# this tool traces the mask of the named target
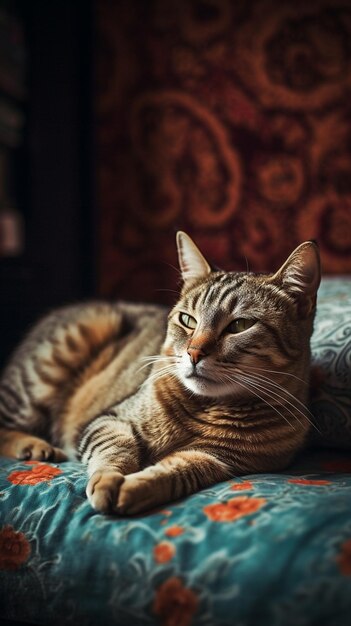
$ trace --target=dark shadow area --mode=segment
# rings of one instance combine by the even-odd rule
[[[90,296],[94,290],[93,233],[93,205],[94,189],[92,159],[92,32],[91,1],[50,1],[34,0],[34,2],[0,2],[2,24],[8,33],[7,42],[3,40],[0,77],[0,102],[5,103],[13,117],[19,116],[16,138],[0,136],[0,154],[5,162],[0,204],[2,211],[12,211],[10,218],[15,220],[15,229],[21,229],[18,251],[4,250],[0,257],[0,319],[1,335],[0,360],[4,359],[17,340],[36,317],[52,307]]]

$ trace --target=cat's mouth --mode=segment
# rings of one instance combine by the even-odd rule
[[[195,370],[194,370],[185,376],[186,379],[190,379],[202,381],[212,383],[214,383],[214,381],[201,373]]]
[[[187,373],[183,378],[183,383],[188,389],[194,393],[202,395],[208,395],[212,396],[216,391],[218,387],[218,382],[196,370]]]
[[[193,393],[205,396],[217,396],[220,383],[213,377],[211,369],[207,363],[201,361],[195,365],[191,364],[189,359],[184,359],[178,364],[177,371],[178,377],[185,387]]]

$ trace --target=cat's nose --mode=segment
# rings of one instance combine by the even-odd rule
[[[190,345],[187,350],[187,352],[190,358],[192,365],[196,365],[205,355],[205,352],[199,347]]]

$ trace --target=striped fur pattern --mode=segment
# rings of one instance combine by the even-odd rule
[[[122,303],[89,303],[55,311],[38,323],[15,352],[4,372],[0,384],[0,453],[20,459],[59,460],[78,457],[86,466],[88,474],[87,497],[97,511],[124,514],[138,513],[184,496],[229,477],[248,473],[279,470],[286,466],[305,442],[310,425],[307,406],[310,369],[310,343],[320,275],[318,248],[312,241],[300,245],[276,274],[262,275],[212,270],[192,240],[181,231],[176,237],[183,285],[179,300],[169,314],[163,307]]]

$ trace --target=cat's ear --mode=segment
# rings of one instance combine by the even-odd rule
[[[206,277],[211,272],[211,268],[197,247],[189,236],[185,233],[179,230],[176,237],[179,263],[180,268],[184,282],[192,281],[197,279]]]
[[[299,311],[302,317],[308,317],[314,309],[316,305],[316,297],[321,278],[320,258],[318,246],[314,241],[307,241],[296,248],[283,265],[270,280],[272,282],[284,288],[297,301]]]

